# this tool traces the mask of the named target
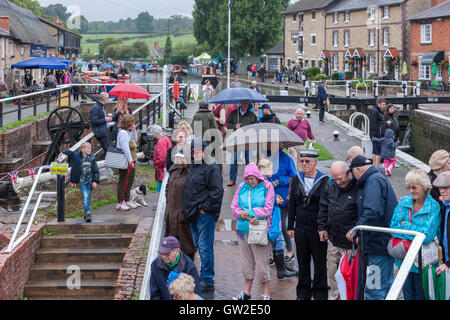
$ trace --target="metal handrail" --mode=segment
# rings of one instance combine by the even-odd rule
[[[410,230],[395,229],[379,227],[361,225],[355,227],[351,229],[350,233],[354,235],[358,231],[368,231],[388,233],[392,234],[393,233],[400,234],[413,235],[414,238],[409,248],[401,266],[393,283],[387,295],[385,300],[397,300],[401,290],[413,264],[416,256],[419,252],[426,237],[423,233]],[[419,256],[419,262],[421,265],[421,260]]]
[[[354,126],[354,122],[357,117],[359,116],[363,116],[364,120],[364,127],[365,125],[364,131],[365,129],[364,133],[367,135],[369,135],[369,131],[370,121],[367,115],[363,113],[359,112],[354,112],[350,117],[349,122],[352,131],[349,133],[352,137],[354,134],[354,129],[356,129]]]
[[[27,228],[24,234],[16,241],[17,236],[21,225],[27,211],[33,195],[37,186],[40,177],[44,169],[50,169],[50,166],[46,165],[48,166],[43,166],[39,168],[36,178],[30,191],[29,195],[23,208],[17,224],[12,237],[8,246],[5,252],[9,253],[27,236],[29,232],[35,216],[38,206],[43,195],[48,194],[47,192],[41,193],[32,215],[32,218],[29,220]]]
[[[56,88],[38,91],[31,93],[26,94],[7,98],[0,99],[0,103],[16,100],[37,95],[40,95],[45,93],[49,93],[57,91],[59,91],[70,88],[72,86],[68,84],[66,85],[61,85]]]
[[[139,299],[142,300],[150,300],[150,294],[149,285],[151,270],[151,265],[153,261],[157,258],[158,254],[158,250],[165,233],[165,224],[166,202],[166,196],[165,192],[169,177],[169,174],[166,172],[162,183],[161,190],[158,202],[158,205],[153,223],[152,234],[148,253],[146,263],[143,281],[142,282]]]

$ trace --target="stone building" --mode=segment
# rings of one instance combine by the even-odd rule
[[[14,4],[5,0],[0,0],[0,28],[4,30],[0,34],[0,79],[5,81],[10,88],[15,79],[19,79],[23,85],[24,70],[15,69],[11,69],[11,65],[24,61],[36,56],[56,56],[58,44],[56,41],[33,13]],[[42,70],[32,70],[33,78],[39,82],[43,79],[43,75]]]
[[[53,23],[43,18],[39,18],[40,21],[48,31],[58,43],[58,55],[62,58],[68,59],[72,59],[79,58],[81,53],[81,39],[82,37],[78,34],[64,27],[64,23],[59,21],[58,18],[54,18]]]
[[[411,51],[410,55],[411,75],[411,80],[432,80],[441,81],[447,84],[449,83],[450,37],[450,0],[433,0],[431,8],[409,18],[411,25]],[[433,75],[432,68],[433,63],[436,63],[437,70],[436,75]]]
[[[295,64],[303,68],[316,67],[323,68],[321,61],[319,57],[325,45],[325,20],[324,13],[327,9],[331,5],[337,2],[332,0],[301,0],[290,6],[282,15],[284,19],[284,48],[285,60],[284,65],[291,69]]]

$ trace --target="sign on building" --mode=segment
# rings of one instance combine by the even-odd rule
[[[30,56],[33,57],[46,57],[47,53],[47,47],[45,46],[31,45],[30,48]]]

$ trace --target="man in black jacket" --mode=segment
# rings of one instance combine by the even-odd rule
[[[241,102],[241,106],[237,109],[232,111],[228,116],[226,122],[227,130],[231,130],[235,131],[242,127],[253,124],[258,123],[258,119],[254,112],[249,109],[250,101],[246,100]],[[238,165],[238,152],[234,152],[234,157],[233,162],[230,167],[230,180],[227,186],[230,187],[235,185],[237,177]],[[245,161],[246,165],[250,163],[249,155],[249,151],[245,151]]]
[[[92,130],[96,138],[100,143],[106,155],[108,149],[111,145],[111,140],[109,132],[109,124],[112,120],[112,116],[107,116],[104,107],[109,101],[109,95],[105,92],[100,93],[97,101],[90,111],[90,121]]]
[[[260,123],[270,123],[281,124],[280,120],[279,119],[276,115],[271,109],[270,105],[266,104],[263,104],[260,109],[263,116],[260,120]]]
[[[386,127],[384,112],[386,105],[386,100],[383,98],[377,98],[377,106],[371,109],[370,114],[370,138],[372,141],[372,155],[373,165],[378,168],[381,162],[381,142],[374,141],[373,138],[383,138]]]
[[[206,164],[204,151],[206,147],[206,143],[198,138],[194,138],[191,144],[191,149],[193,161],[191,165],[187,176],[182,211],[186,221],[190,223],[191,230],[194,244],[199,252],[201,260],[201,273],[200,271],[202,293],[214,290],[214,239],[215,225],[220,215],[224,190],[221,171],[219,167],[216,163]]]
[[[293,178],[289,195],[288,230],[288,234],[291,238],[295,238],[297,253],[297,258],[299,269],[299,275],[297,287],[297,300],[311,300],[311,296],[316,300],[327,300],[328,296],[326,260],[327,250],[327,242],[320,240],[318,232],[318,226],[317,222],[319,210],[319,205],[321,196],[328,179],[326,175],[316,169],[318,154],[316,150],[301,150],[300,154],[303,171],[300,172]],[[311,289],[311,255],[314,263],[314,275]]]
[[[331,288],[331,295],[328,300],[336,300],[340,297],[335,277],[340,260],[346,250],[352,250],[352,243],[346,239],[346,235],[356,224],[358,217],[358,210],[356,202],[358,190],[357,181],[353,179],[350,170],[349,165],[341,161],[337,161],[332,164],[330,171],[332,178],[326,185],[320,201],[320,211],[318,217],[318,224],[319,236],[322,241],[328,241],[327,263],[328,273],[328,277]]]

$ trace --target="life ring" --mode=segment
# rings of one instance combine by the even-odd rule
[[[173,92],[173,96],[174,100],[178,100],[180,97],[179,86],[179,82],[177,81],[175,82],[174,83]]]

